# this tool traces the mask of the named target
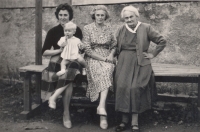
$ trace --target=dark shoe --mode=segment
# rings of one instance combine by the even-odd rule
[[[133,125],[132,128],[132,132],[140,132],[140,130],[138,126],[139,125]]]
[[[128,124],[123,122],[121,123],[120,124],[120,125],[115,128],[115,130],[116,132],[120,132],[126,130],[127,125]],[[123,127],[122,125],[123,124]]]

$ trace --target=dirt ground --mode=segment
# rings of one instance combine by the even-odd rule
[[[70,130],[63,127],[62,122],[62,115],[63,111],[62,100],[58,101],[56,110],[50,110],[47,105],[44,105],[39,113],[35,114],[33,118],[26,120],[20,119],[20,113],[23,109],[23,93],[22,84],[8,85],[3,84],[0,82],[0,132],[99,132],[103,131],[108,132],[115,132],[115,126],[120,123],[120,114],[114,111],[114,106],[108,106],[108,120],[109,126],[107,130],[100,129],[99,124],[99,117],[96,113],[96,107],[81,108],[83,107],[70,107],[73,126]],[[141,132],[199,132],[200,126],[200,122],[193,116],[197,116],[190,111],[186,113],[190,114],[184,114],[184,111],[181,109],[174,109],[169,111],[161,110],[158,111],[152,110],[147,111],[139,115],[139,121]],[[124,132],[131,132],[130,127]]]

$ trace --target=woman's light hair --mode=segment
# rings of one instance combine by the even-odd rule
[[[124,12],[127,11],[133,12],[136,16],[137,17],[139,17],[139,14],[138,9],[130,5],[131,6],[127,6],[122,9],[121,14],[121,18],[124,18]]]
[[[106,6],[102,5],[97,5],[97,7],[96,5],[90,13],[92,19],[95,20],[95,13],[97,10],[101,10],[105,11],[106,14],[104,15],[106,15],[105,20],[106,20],[110,17],[109,12]]]
[[[67,29],[76,29],[77,27],[77,25],[71,21],[69,22],[65,24],[64,23],[64,28]]]

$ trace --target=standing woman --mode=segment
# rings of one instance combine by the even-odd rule
[[[154,75],[153,72],[150,60],[158,55],[158,53],[162,51],[166,45],[166,41],[162,35],[161,35],[148,24],[139,22],[139,12],[135,7],[131,6],[127,6],[123,8],[121,13],[121,17],[125,22],[125,24],[119,28],[116,36],[117,40],[117,49],[118,63],[116,67],[116,71],[114,81],[115,79],[116,97],[116,101],[115,110],[121,112],[122,112],[122,121],[119,126],[116,127],[116,131],[119,132],[125,130],[130,116],[133,118],[131,123],[133,132],[139,132],[138,121],[138,114],[143,112],[146,110],[151,109],[152,96],[152,92],[155,87]],[[151,41],[158,45],[152,53],[147,52]]]
[[[62,94],[64,110],[63,119],[63,123],[66,128],[71,128],[72,126],[71,120],[70,117],[69,106],[73,88],[72,85],[72,81],[74,80],[75,76],[81,68],[77,61],[73,61],[75,62],[70,62],[66,67],[68,68],[66,73],[64,75],[60,76],[56,76],[56,72],[60,71],[60,64],[62,60],[60,56],[62,49],[57,44],[60,39],[60,38],[64,36],[64,30],[63,28],[66,23],[73,19],[73,11],[71,6],[66,3],[67,4],[60,4],[56,9],[55,15],[58,20],[59,24],[48,31],[43,47],[42,52],[43,56],[51,56],[50,62],[47,69],[49,78],[49,80],[47,80],[47,83],[42,83],[45,85],[42,87],[50,87],[49,83],[53,83],[55,88],[54,90],[58,88],[63,90],[59,91],[62,93],[54,92],[53,97],[49,100],[52,104],[54,102],[58,95]],[[79,27],[77,27],[75,35],[73,35],[82,40],[82,33]],[[53,47],[53,50],[50,49]]]
[[[88,66],[87,67],[87,71],[88,87],[86,96],[90,98],[92,102],[96,101],[99,97],[99,93],[100,95],[100,99],[99,104],[97,108],[97,112],[100,116],[100,127],[103,129],[107,129],[108,125],[107,120],[106,103],[107,93],[108,95],[108,90],[113,88],[113,73],[114,69],[113,58],[115,51],[114,47],[116,44],[112,30],[110,25],[105,23],[105,21],[109,18],[109,14],[107,9],[106,7],[102,5],[97,5],[99,6],[95,6],[91,13],[91,16],[94,21],[94,22],[90,24],[85,26],[83,30],[83,42],[85,49],[86,56],[85,59]]]

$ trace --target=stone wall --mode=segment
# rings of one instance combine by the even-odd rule
[[[161,32],[166,38],[168,42],[166,48],[156,58],[152,60],[153,62],[166,63],[188,65],[193,65],[200,66],[200,26],[200,2],[172,2],[168,3],[141,3],[131,4],[139,9],[140,15],[140,21],[144,22],[149,23],[155,28]],[[35,12],[34,8],[25,8],[23,9],[0,9],[0,76],[8,76],[10,71],[17,72],[18,67],[25,66],[25,65],[34,64],[35,58]],[[74,22],[78,24],[82,29],[84,25],[93,22],[89,15],[89,13],[93,6],[74,6]],[[54,26],[58,24],[56,19],[54,15],[55,8],[43,8],[43,41],[44,41],[47,31]],[[119,4],[115,5],[106,5],[110,11],[111,17],[108,21],[113,25],[113,30],[116,31],[117,27],[123,23],[120,19],[120,13],[122,9],[126,4]],[[156,46],[152,43],[150,50]]]

